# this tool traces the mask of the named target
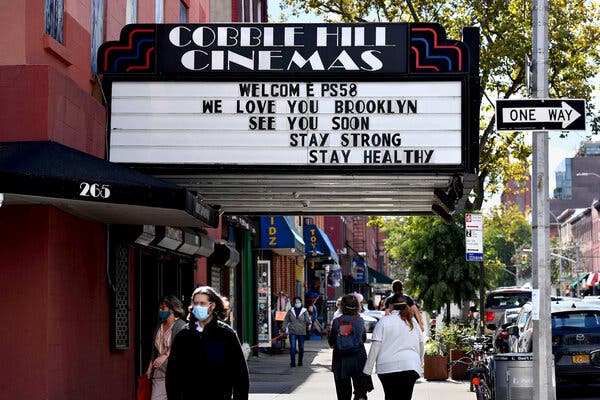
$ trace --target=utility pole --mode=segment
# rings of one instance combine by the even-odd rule
[[[548,188],[549,184],[548,175],[548,131],[533,131],[533,205],[533,235],[532,240],[533,260],[533,289],[538,292],[539,306],[538,319],[533,318],[533,330],[535,339],[533,341],[533,400],[555,400],[555,394],[553,386],[553,356],[551,350],[551,330],[550,299],[551,286],[550,271],[549,211]],[[548,0],[534,0],[532,25],[533,35],[533,97],[539,99],[548,99]]]

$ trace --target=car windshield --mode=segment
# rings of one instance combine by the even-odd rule
[[[531,292],[502,292],[500,293],[491,293],[487,295],[485,306],[486,308],[501,309],[505,309],[523,306],[526,302],[531,301]]]
[[[572,312],[563,312],[552,314],[552,331],[570,330],[592,332],[596,332],[600,333],[600,311],[576,311]]]

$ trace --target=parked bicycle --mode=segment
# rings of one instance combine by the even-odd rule
[[[449,363],[449,368],[457,364],[467,365],[468,368],[466,372],[470,378],[470,388],[472,392],[475,392],[477,400],[494,400],[494,385],[493,362],[492,354],[491,337],[483,336],[485,337],[468,337],[463,340],[471,349],[466,356]]]

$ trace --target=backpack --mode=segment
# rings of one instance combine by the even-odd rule
[[[355,315],[350,322],[344,323],[341,319],[341,317],[337,318],[337,320],[339,327],[336,339],[336,349],[341,353],[353,353],[358,352],[360,348],[362,343],[360,343],[358,338],[353,333],[352,327],[354,322],[358,319],[359,315]]]

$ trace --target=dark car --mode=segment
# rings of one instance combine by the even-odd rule
[[[484,315],[486,326],[489,330],[495,331],[501,324],[506,310],[523,306],[527,302],[531,301],[531,289],[516,288],[510,287],[512,288],[500,288],[490,292],[486,295],[485,304]]]
[[[555,371],[557,383],[600,383],[600,305],[577,302],[571,302],[568,304],[552,305],[551,317],[552,321],[552,349],[555,361]],[[519,340],[519,352],[532,352],[533,337],[531,315],[525,327],[526,331]]]
[[[590,353],[600,350],[600,306],[587,306],[583,305],[575,309],[562,310],[552,313],[552,345],[555,358],[556,374],[559,383],[563,380],[583,382],[589,382],[600,381],[600,369],[592,365]]]

